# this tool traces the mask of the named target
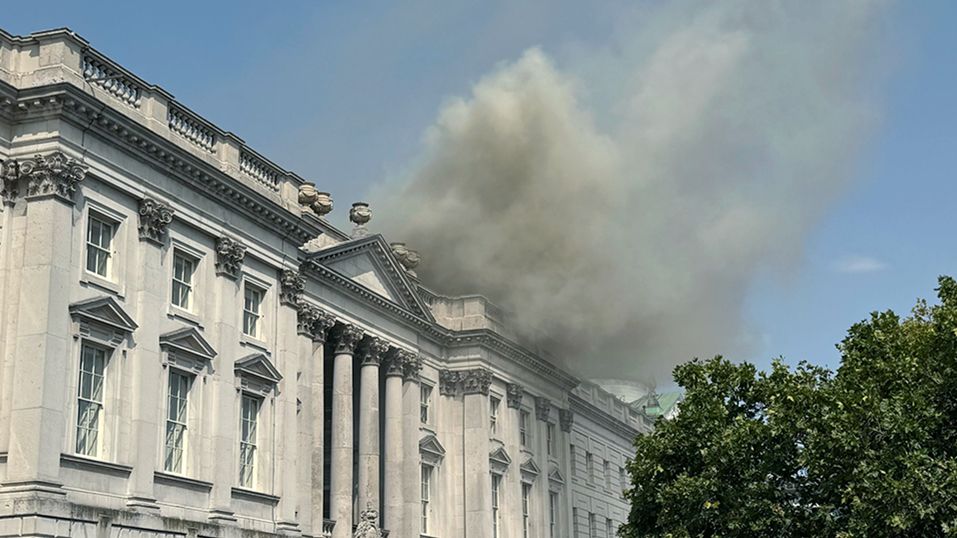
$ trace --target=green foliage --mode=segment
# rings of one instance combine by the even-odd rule
[[[812,536],[863,537],[957,536],[957,282],[947,276],[939,279],[937,307],[919,301],[910,317],[902,319],[888,310],[852,326],[840,345],[843,360],[836,374],[803,362],[794,370],[775,360],[769,372],[757,372],[753,364],[735,364],[721,357],[679,365],[674,377],[687,394],[676,419],[658,422],[654,432],[636,439],[636,457],[628,465],[633,487],[625,494],[631,505],[628,523],[619,530],[619,537],[763,537]]]

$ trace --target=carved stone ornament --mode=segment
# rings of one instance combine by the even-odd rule
[[[217,239],[216,250],[216,261],[215,266],[217,274],[227,276],[235,279],[239,277],[243,260],[246,252],[246,246],[238,241],[228,237],[224,236]]]
[[[566,433],[571,432],[574,416],[573,412],[571,410],[563,409],[559,409],[559,422],[561,430]]]
[[[368,203],[364,202],[357,202],[352,204],[349,214],[350,221],[355,225],[352,234],[352,238],[357,238],[367,236],[369,232],[365,225],[372,219],[372,213]]]
[[[297,305],[297,322],[298,334],[305,336],[309,336],[313,341],[320,342],[324,342],[329,330],[335,325],[335,318],[321,309],[304,301],[300,301]]]
[[[366,509],[361,512],[360,516],[360,520],[356,526],[353,538],[383,538],[378,526],[378,512],[368,504]]]
[[[383,339],[369,335],[365,335],[358,346],[357,352],[361,365],[379,365],[383,356],[389,350],[389,344]]]
[[[333,209],[333,201],[328,192],[318,191],[313,183],[305,183],[300,186],[298,200],[301,205],[306,207],[313,211],[318,217],[323,217]]]
[[[492,379],[492,375],[489,370],[482,368],[477,368],[464,371],[461,385],[463,394],[467,395],[474,394],[488,394]]]
[[[406,352],[403,362],[403,381],[418,382],[422,366],[422,358],[411,352]]]
[[[413,277],[417,277],[417,273],[413,270],[419,265],[421,259],[419,254],[417,251],[409,249],[408,254],[404,260],[403,265],[409,275]]]
[[[508,383],[506,386],[507,404],[509,408],[519,409],[521,406],[524,394],[524,389],[520,384]]]
[[[404,375],[404,367],[405,355],[410,353],[401,349],[392,347],[385,355],[383,361],[383,365],[385,369],[384,373],[385,377],[400,377]]]
[[[138,232],[140,240],[146,240],[161,244],[164,244],[168,231],[168,226],[173,221],[174,210],[170,205],[151,198],[140,199],[138,212],[139,216]]]
[[[357,345],[364,335],[364,331],[354,325],[348,324],[341,324],[334,330],[335,354],[353,354]]]
[[[548,421],[550,417],[551,407],[552,407],[551,402],[548,398],[539,396],[535,398],[535,402],[536,416],[538,420],[544,421]]]
[[[305,280],[298,271],[289,269],[284,269],[281,273],[279,281],[280,285],[280,303],[284,305],[297,306],[301,299],[305,286]]]
[[[456,396],[462,379],[462,373],[458,371],[442,370],[439,373],[439,382],[440,394],[444,396]]]
[[[84,179],[88,168],[76,160],[71,158],[58,150],[46,155],[39,154],[32,158],[21,161],[11,160],[4,163],[3,168],[3,198],[5,202],[13,201],[19,194],[19,181],[24,178],[27,182],[27,196],[33,196],[54,195],[71,202],[78,183]]]

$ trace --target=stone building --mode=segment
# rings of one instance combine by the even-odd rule
[[[418,253],[366,230],[370,208],[355,203],[349,213],[355,228],[346,233],[325,221],[333,200],[313,184],[279,166],[175,100],[171,94],[124,69],[66,29],[18,37],[0,31],[0,181],[0,536],[343,536],[379,524],[391,537],[546,538],[601,536],[622,517],[620,470],[635,434],[649,425],[638,413],[551,363],[546,355],[523,344],[509,330],[508,321],[481,297],[445,297],[429,291],[415,276]]]

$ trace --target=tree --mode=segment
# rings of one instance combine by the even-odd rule
[[[654,432],[635,439],[636,455],[628,466],[633,486],[625,494],[631,505],[628,523],[619,530],[621,538],[722,536],[731,537],[827,536],[850,537],[957,536],[957,281],[941,276],[936,307],[921,301],[904,320],[892,312],[877,313],[851,327],[839,347],[843,359],[836,373],[804,363],[792,370],[778,359],[766,374],[749,364],[735,364],[723,358],[691,361],[675,368],[675,379],[687,394],[677,417],[670,421],[659,421]]]

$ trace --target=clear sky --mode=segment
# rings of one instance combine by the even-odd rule
[[[223,128],[236,133],[264,155],[333,192],[340,208],[365,196],[373,183],[402,171],[421,151],[422,137],[442,106],[455,96],[468,95],[475,83],[503,62],[513,62],[529,47],[537,46],[561,62],[615,32],[622,3],[558,2],[253,2],[173,2],[137,4],[126,2],[47,2],[39,9],[31,3],[13,3],[0,13],[0,27],[13,34],[67,26],[86,38],[93,46],[150,82],[163,86],[189,107]],[[762,271],[751,283],[744,299],[744,320],[757,341],[745,358],[763,364],[780,354],[792,362],[802,359],[834,367],[838,359],[834,346],[849,325],[876,309],[908,310],[918,296],[931,298],[938,274],[957,274],[957,213],[953,208],[957,193],[957,70],[955,66],[957,1],[927,1],[895,4],[883,40],[891,57],[879,86],[880,122],[861,154],[849,185],[806,237],[803,257],[788,272]]]

